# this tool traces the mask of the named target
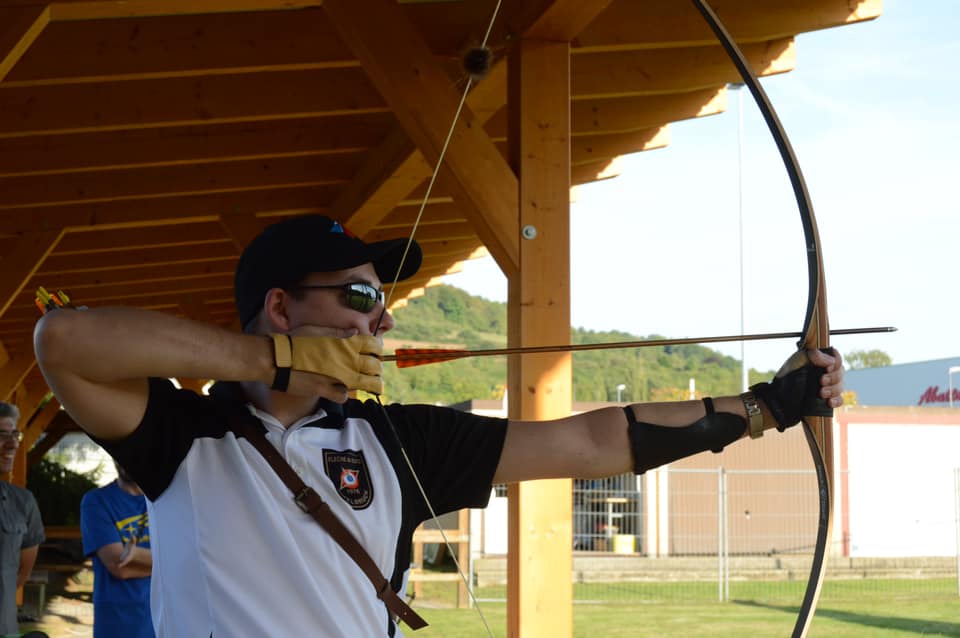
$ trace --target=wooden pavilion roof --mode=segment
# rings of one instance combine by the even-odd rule
[[[317,211],[332,215],[363,238],[407,237],[466,79],[461,54],[481,41],[495,1],[289,0],[63,0],[0,0],[0,399],[15,395],[32,405],[46,390],[33,362],[31,330],[39,314],[32,301],[37,286],[66,290],[79,304],[125,304],[171,312],[224,325],[235,324],[231,273],[242,246],[261,228],[279,217]],[[504,2],[489,40],[495,59],[490,73],[473,88],[417,235],[426,252],[422,273],[393,292],[400,302],[487,247],[500,262],[510,262],[517,239],[500,236],[490,217],[503,215],[517,189],[506,161],[507,50],[511,40],[523,37],[571,40],[571,170],[574,185],[614,176],[611,163],[617,156],[667,145],[669,122],[719,113],[726,107],[726,83],[739,81],[735,70],[691,3],[678,0],[515,0]],[[880,13],[880,0],[716,0],[715,7],[761,75],[788,72],[795,64],[795,34],[874,18]]]

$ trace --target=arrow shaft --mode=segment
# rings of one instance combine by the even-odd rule
[[[383,361],[395,361],[400,368],[471,357],[500,356],[504,355],[583,351],[648,347],[659,347],[671,345],[697,344],[797,338],[803,335],[796,332],[750,334],[641,340],[588,344],[573,344],[517,347],[471,350],[398,349],[394,355],[384,355]],[[897,331],[893,326],[837,329],[829,331],[833,335],[844,335],[891,332]]]

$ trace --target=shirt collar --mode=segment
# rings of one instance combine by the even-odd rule
[[[292,427],[315,427],[335,429],[342,429],[345,421],[344,405],[323,398],[319,398],[314,407],[313,413],[298,420]],[[217,400],[224,400],[247,404],[252,413],[261,419],[266,415],[276,421],[268,412],[259,409],[251,403],[238,382],[216,382],[209,391],[210,396]]]

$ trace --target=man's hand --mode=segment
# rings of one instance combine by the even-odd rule
[[[357,334],[356,330],[343,330],[310,326],[302,326],[289,335],[291,351],[289,356],[291,371],[287,392],[295,394],[318,394],[332,400],[341,402],[346,400],[346,391],[358,389],[377,394],[382,393],[382,343],[378,337]]]
[[[831,348],[829,354],[816,350],[798,351],[786,361],[770,383],[756,384],[750,388],[764,403],[777,422],[777,429],[781,431],[796,424],[805,416],[831,416],[833,408],[842,406],[843,378],[842,356],[835,350]]]

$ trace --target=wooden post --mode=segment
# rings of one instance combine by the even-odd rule
[[[509,278],[508,309],[510,346],[525,346],[568,342],[570,335],[569,245],[570,128],[569,43],[521,39],[510,52],[508,88],[510,159],[519,180],[520,273]],[[520,483],[508,486],[509,506],[508,594],[508,637],[559,637],[572,635],[572,510],[570,479]],[[572,372],[570,353],[511,357],[508,369],[510,419],[541,420],[570,415]]]

